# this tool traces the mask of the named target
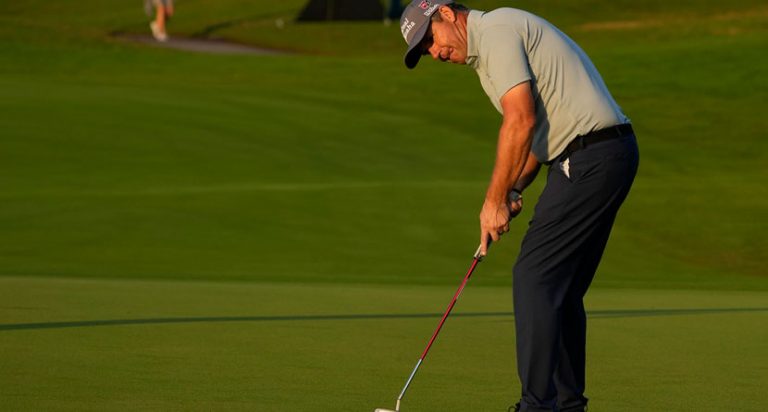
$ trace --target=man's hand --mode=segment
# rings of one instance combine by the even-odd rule
[[[487,252],[488,246],[491,240],[495,242],[498,241],[501,235],[509,231],[509,222],[512,216],[509,205],[505,203],[494,203],[486,200],[480,214],[481,238],[481,250],[480,255],[485,256]]]

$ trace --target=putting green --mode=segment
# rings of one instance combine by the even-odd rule
[[[424,286],[329,285],[54,279],[5,277],[0,278],[0,352],[0,395],[7,410],[161,410],[362,411],[391,406],[452,294],[452,287]],[[762,392],[768,379],[768,350],[763,343],[768,340],[768,292],[596,289],[589,293],[589,393],[594,411],[683,410],[720,410],[759,411],[765,406]],[[468,286],[406,397],[404,411],[504,411],[519,391],[515,376],[514,339],[509,289],[501,287]]]
[[[171,24],[171,35],[195,35],[299,52],[283,56],[206,55],[142,46],[113,37],[112,33],[147,33],[140,2],[26,0],[0,3],[0,349],[0,410],[149,410],[366,411],[391,406],[454,290],[476,245],[478,212],[490,170],[499,119],[470,71],[431,63],[410,72],[402,67],[403,44],[396,25],[373,23],[296,24],[290,19],[306,1],[184,0]],[[600,1],[596,0],[524,1],[514,4],[550,19],[585,47],[637,129],[642,155],[639,176],[621,212],[590,296],[589,377],[592,411],[763,411],[768,380],[767,318],[768,182],[766,124],[768,9],[763,0]],[[542,181],[526,191],[526,208],[478,271],[408,394],[404,411],[503,411],[517,398],[509,271]],[[484,10],[510,4],[499,0],[478,0],[467,4]]]

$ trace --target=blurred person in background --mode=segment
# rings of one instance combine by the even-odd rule
[[[155,39],[162,42],[167,41],[168,37],[166,29],[166,23],[174,13],[174,7],[173,0],[145,0],[145,10],[150,17],[154,15],[154,20],[150,24],[150,28]]]

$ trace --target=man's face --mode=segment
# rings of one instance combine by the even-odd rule
[[[451,8],[442,5],[439,12],[442,19],[436,21],[433,20],[421,44],[422,54],[428,54],[437,60],[459,64],[466,64],[467,50],[466,33],[456,22],[457,15]]]

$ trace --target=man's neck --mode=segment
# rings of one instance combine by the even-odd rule
[[[458,29],[458,34],[457,34],[462,41],[465,46],[465,56],[468,49],[468,45],[467,22],[469,11],[459,11],[456,15],[456,20],[455,24]]]

